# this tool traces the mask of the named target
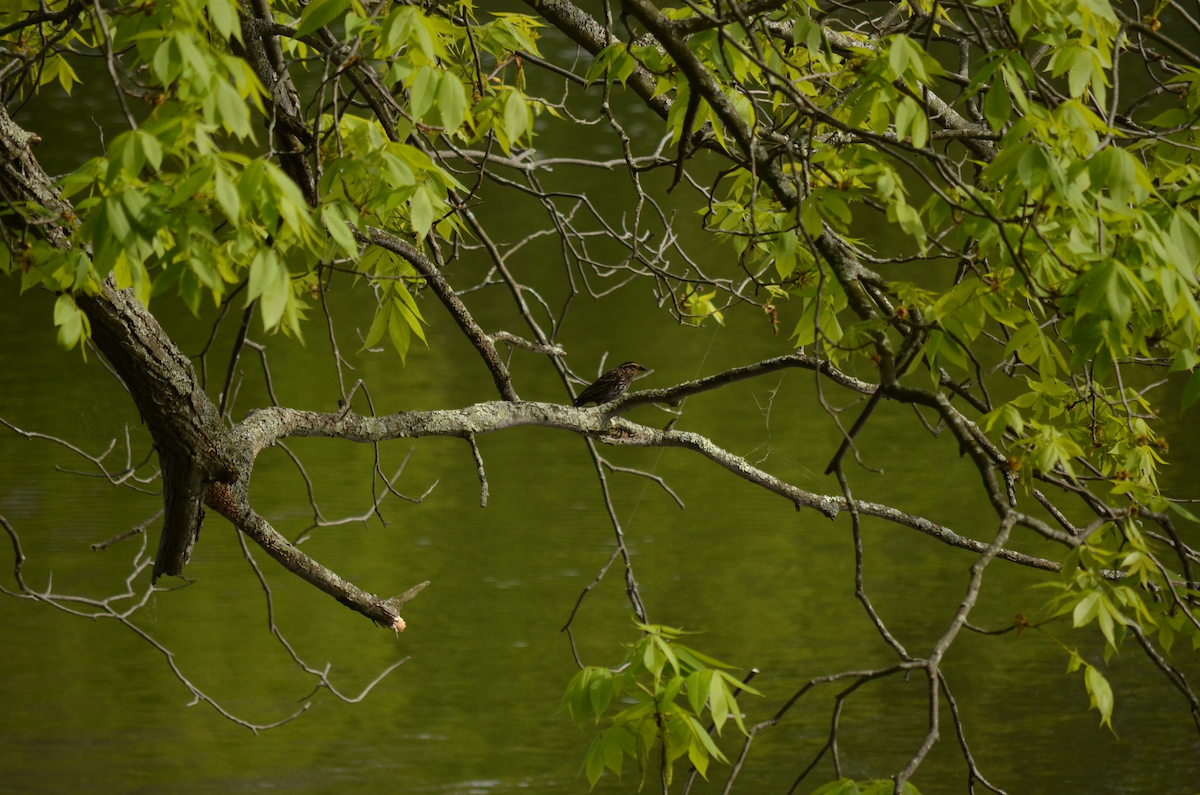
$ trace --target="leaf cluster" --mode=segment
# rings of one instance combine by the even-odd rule
[[[686,755],[699,774],[706,776],[711,759],[729,762],[710,736],[714,728],[718,736],[730,718],[744,735],[746,730],[736,694],[743,692],[759,695],[758,691],[728,673],[729,666],[679,642],[684,633],[680,629],[634,622],[644,634],[638,642],[631,645],[621,664],[613,668],[589,666],[579,671],[569,682],[562,704],[580,726],[610,724],[593,739],[582,767],[593,787],[607,768],[620,776],[626,756],[637,763],[643,785],[648,770],[655,761],[662,766],[665,781],[670,785],[675,761]],[[713,726],[707,730],[702,722],[707,712]],[[628,705],[609,716],[610,708],[622,704]]]
[[[537,53],[537,22],[526,15],[496,14],[481,22],[469,2],[456,3],[448,15],[409,5],[367,8],[355,0],[274,4],[275,19],[295,31],[279,40],[298,70],[327,75],[335,54],[359,51],[371,57],[371,73],[403,117],[397,129],[385,130],[379,119],[343,102],[334,113],[317,101],[309,118],[282,119],[274,98],[246,57],[239,9],[227,0],[167,0],[140,5],[135,13],[106,13],[102,24],[94,12],[81,11],[84,21],[38,54],[43,64],[36,86],[58,79],[68,91],[77,79],[70,65],[76,50],[104,50],[106,28],[121,76],[120,90],[150,104],[142,123],[110,140],[106,152],[61,179],[62,196],[74,200],[74,216],[62,220],[43,207],[17,208],[27,215],[66,226],[72,238],[69,251],[39,238],[8,247],[15,253],[0,260],[3,271],[19,273],[25,290],[39,283],[61,293],[92,293],[111,270],[119,288],[131,287],[143,303],[174,289],[194,313],[207,295],[218,304],[243,283],[246,303],[258,302],[263,327],[301,337],[301,320],[321,270],[330,266],[348,269],[378,286],[368,346],[387,336],[403,357],[413,334],[425,339],[412,291],[420,285],[411,268],[378,251],[365,251],[350,229],[373,224],[410,234],[418,243],[431,233],[446,239],[464,232],[449,200],[449,191],[469,191],[411,135],[470,143],[491,135],[505,152],[531,140],[536,105],[501,75],[484,75],[487,64],[508,64],[518,51]],[[305,143],[306,135],[320,165],[315,204],[276,160],[278,150]],[[55,308],[61,343],[70,348],[88,335],[90,329],[69,296]],[[32,14],[38,4],[12,3],[11,13]],[[12,33],[20,47],[33,47],[25,30]],[[256,116],[268,133],[255,132]]]

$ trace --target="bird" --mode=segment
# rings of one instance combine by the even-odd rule
[[[607,371],[594,382],[584,389],[574,402],[574,407],[581,407],[592,401],[600,405],[616,400],[625,393],[637,374],[648,370],[639,363],[630,361],[622,364]]]

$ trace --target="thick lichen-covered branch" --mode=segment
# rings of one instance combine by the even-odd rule
[[[796,487],[762,470],[696,432],[658,429],[609,415],[614,404],[592,408],[578,408],[552,403],[496,401],[476,404],[458,409],[402,412],[383,416],[363,416],[352,412],[322,413],[278,407],[254,411],[233,432],[252,455],[290,436],[335,438],[364,443],[434,436],[466,438],[524,426],[540,426],[576,433],[603,443],[620,446],[657,447],[679,447],[696,452],[742,478],[790,501],[799,509],[812,508],[833,519],[848,507],[844,497],[818,494]],[[882,504],[856,500],[859,513],[909,527],[955,547],[983,553],[989,545],[958,534],[927,519]],[[1058,563],[1003,548],[996,556],[1019,564],[1050,571],[1058,571]]]

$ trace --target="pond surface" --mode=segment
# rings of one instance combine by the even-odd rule
[[[586,793],[580,765],[591,738],[556,710],[575,665],[562,627],[577,597],[612,553],[613,535],[584,442],[561,432],[524,427],[479,439],[492,493],[484,510],[469,447],[460,440],[431,439],[383,445],[382,467],[390,476],[412,451],[396,488],[415,497],[438,483],[420,506],[386,499],[379,519],[315,530],[303,549],[373,593],[397,593],[426,578],[433,583],[404,612],[410,628],[399,637],[376,628],[256,553],[274,593],[277,622],[299,655],[355,695],[392,662],[409,659],[358,704],[347,704],[320,690],[300,719],[257,736],[191,700],[160,653],[123,626],[75,618],[27,601],[0,600],[0,793],[218,793],[266,790],[320,793]],[[613,493],[651,620],[700,632],[691,644],[757,676],[762,698],[744,697],[749,722],[760,721],[815,675],[889,664],[894,659],[855,600],[850,522],[803,512],[685,450],[601,450],[611,461],[662,475],[688,505],[684,511],[648,480],[613,474]],[[988,637],[963,633],[944,662],[979,768],[1007,792],[1193,793],[1200,788],[1200,743],[1180,697],[1133,646],[1104,667],[1116,693],[1115,734],[1099,727],[1078,674],[1067,676],[1064,650],[1036,632]],[[221,705],[244,719],[267,724],[295,712],[316,686],[269,634],[262,591],[228,523],[211,515],[186,573],[194,585],[152,597],[135,622],[173,652],[180,670]],[[140,536],[95,553],[87,547],[136,525],[157,510],[157,497],[115,490],[103,480],[58,471],[87,469],[87,463],[58,447],[0,430],[0,511],[22,534],[31,586],[99,597],[120,591]],[[22,428],[61,436],[95,455],[115,439],[122,464],[127,428],[135,462],[148,454],[149,440],[128,397],[95,358],[55,347],[51,296],[3,282],[0,321],[0,416]],[[645,386],[662,386],[788,351],[789,320],[778,337],[756,309],[731,312],[725,327],[683,328],[657,311],[647,287],[632,285],[597,303],[577,298],[560,338],[578,372],[592,373],[605,350],[613,363],[633,358],[654,369]],[[793,371],[689,399],[679,427],[697,431],[802,488],[836,494],[837,484],[822,473],[841,436],[815,400],[812,375]],[[933,440],[908,411],[889,407],[873,418],[860,445],[884,476],[849,468],[855,495],[917,512],[975,538],[990,539],[996,523],[969,468],[946,440]],[[865,521],[867,590],[893,633],[915,654],[924,654],[958,607],[973,556],[902,527]],[[392,352],[351,355],[380,412],[461,406],[495,397],[489,376],[435,301],[423,302],[431,348],[414,347],[404,367]],[[840,737],[845,776],[884,778],[904,766],[925,733],[927,688],[920,677],[867,684],[846,703]],[[757,741],[734,792],[784,793],[827,737],[833,691],[817,689]],[[312,312],[305,345],[251,331],[268,348],[276,391],[285,405],[323,410],[336,407],[337,385],[319,312]],[[372,448],[330,440],[294,440],[327,519],[362,514],[371,506]],[[16,119],[46,139],[38,153],[50,171],[66,171],[101,148],[89,111],[112,136],[118,125],[100,82],[88,106],[44,103]],[[581,656],[589,664],[616,664],[636,634],[617,569],[587,597],[574,626]],[[292,539],[313,521],[303,479],[282,450],[261,456],[252,482],[255,506]],[[1003,627],[1018,613],[1038,616],[1047,576],[999,561],[989,569],[975,624]],[[965,792],[966,769],[944,710],[942,739],[913,780],[926,793]],[[1199,457],[1194,416],[1166,424],[1173,456],[1164,476],[1179,495],[1195,496]],[[522,398],[564,401],[563,390],[549,364],[518,351],[512,368]],[[514,263],[517,275],[562,300],[560,254],[548,241]],[[331,300],[344,352],[372,317],[366,296],[336,282]],[[545,221],[536,203],[489,205],[486,194],[480,216],[511,241]],[[202,349],[214,312],[198,323],[166,296],[152,307],[186,353]],[[516,332],[507,291],[485,289],[466,298],[483,327]],[[571,172],[547,178],[596,195],[629,197],[626,176]],[[245,356],[236,416],[269,402],[257,360]],[[540,140],[548,152],[616,154],[598,128],[581,138]],[[1073,633],[1060,621],[1048,632],[1103,667],[1097,632]],[[680,221],[705,264],[729,268],[733,254],[702,239],[691,216]],[[480,280],[485,264],[469,257],[450,274],[459,286]],[[637,774],[627,767],[623,782],[606,775],[596,792],[634,792]],[[719,792],[729,768],[715,764],[693,792]],[[1014,546],[1054,558],[1058,549],[1025,535]],[[650,147],[659,123],[647,116],[630,131]],[[1177,648],[1173,661],[1200,682],[1195,657]],[[225,365],[219,356],[210,363],[210,394],[216,395]],[[834,777],[827,758],[800,792]],[[228,352],[236,323],[229,319],[213,349]],[[665,416],[644,407],[633,418],[663,425]],[[728,727],[721,747],[736,753],[739,737]]]

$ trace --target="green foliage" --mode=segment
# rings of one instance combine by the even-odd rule
[[[61,180],[62,194],[74,202],[70,251],[62,251],[39,239],[0,262],[3,271],[20,273],[24,289],[39,284],[66,294],[54,312],[62,343],[70,348],[91,331],[68,294],[93,293],[110,270],[120,288],[131,287],[142,302],[174,289],[195,313],[207,295],[217,304],[243,282],[247,301],[259,301],[264,328],[300,336],[307,301],[321,269],[335,263],[377,283],[378,303],[368,346],[387,336],[403,358],[413,334],[424,341],[420,317],[409,288],[420,283],[409,266],[358,245],[353,231],[373,224],[408,234],[418,245],[430,233],[447,239],[462,229],[448,202],[448,190],[468,191],[407,138],[415,122],[429,135],[452,137],[469,144],[493,132],[504,151],[531,141],[534,114],[542,109],[518,87],[479,78],[471,47],[501,62],[518,50],[537,53],[537,21],[517,14],[494,14],[480,22],[470,2],[456,2],[454,12],[472,19],[472,31],[413,6],[398,6],[382,15],[369,14],[355,0],[321,0],[301,6],[290,2],[274,3],[276,20],[294,27],[294,36],[281,39],[287,56],[305,56],[324,30],[374,57],[382,85],[399,89],[408,118],[391,140],[378,121],[355,112],[320,118],[322,160],[320,203],[314,207],[264,144],[279,148],[277,124],[268,142],[255,127],[272,125],[269,92],[232,45],[241,38],[238,6],[226,0],[159,0],[128,14],[105,14],[113,49],[125,52],[123,68],[139,73],[152,109],[140,125],[110,140],[105,155],[87,162]],[[69,47],[48,53],[33,90],[55,80],[68,92],[77,81]],[[87,48],[104,48],[96,20],[71,31],[66,40]],[[8,19],[38,10],[37,3],[4,3]]]
[[[54,322],[58,329],[58,340],[60,345],[69,350],[90,333],[90,322],[87,317],[78,307],[70,294],[63,294],[57,299],[54,309]]]
[[[726,665],[678,642],[683,633],[680,629],[636,623],[644,636],[630,647],[621,664],[614,668],[586,666],[570,680],[560,709],[566,709],[581,727],[609,723],[593,740],[582,767],[593,787],[607,768],[620,776],[626,756],[636,761],[643,784],[650,765],[661,764],[668,785],[672,780],[675,761],[685,755],[700,774],[706,777],[710,759],[728,762],[702,723],[706,710],[718,736],[730,718],[744,735],[746,730],[735,694],[740,691],[760,694],[728,673]],[[606,717],[612,705],[628,702],[632,704]]]
[[[907,352],[898,379],[949,401],[948,379],[972,391],[979,442],[996,451],[992,465],[1028,494],[1039,480],[1067,489],[1099,489],[1094,508],[1105,521],[1066,555],[1048,614],[1098,631],[1111,655],[1135,626],[1166,649],[1200,648],[1200,632],[1170,548],[1143,530],[1147,515],[1195,517],[1161,490],[1158,477],[1170,446],[1154,422],[1165,407],[1129,374],[1142,365],[1188,376],[1179,411],[1200,403],[1200,163],[1200,69],[1171,65],[1155,103],[1134,104],[1124,120],[1113,102],[1114,65],[1135,53],[1108,0],[977,0],[1006,42],[974,59],[968,74],[952,74],[932,35],[956,23],[940,2],[904,3],[914,27],[879,39],[828,27],[816,1],[782,4],[760,25],[703,26],[685,41],[717,86],[700,100],[670,48],[617,41],[598,51],[583,78],[623,86],[641,65],[671,105],[661,132],[674,141],[699,131],[710,149],[735,155],[738,167],[719,173],[701,223],[737,255],[726,274],[688,281],[666,297],[683,323],[725,322],[727,285],[748,275],[774,320],[781,314],[792,344],[868,379],[886,350]],[[526,86],[522,53],[538,56],[538,21],[516,13],[479,14],[473,2],[368,7],[355,0],[271,3],[284,52],[314,85],[328,83],[327,70],[364,70],[398,112],[387,125],[363,107],[311,104],[312,141],[299,143],[320,176],[313,192],[296,185],[274,94],[242,55],[242,7],[228,0],[154,0],[104,13],[81,6],[77,24],[48,46],[43,25],[10,32],[3,45],[40,66],[8,78],[13,96],[77,87],[81,55],[105,51],[104,31],[146,101],[131,113],[138,122],[59,182],[75,213],[59,219],[43,206],[14,209],[68,229],[70,247],[55,247],[35,235],[8,242],[0,269],[58,293],[52,317],[65,348],[84,342],[91,330],[75,299],[94,292],[108,273],[145,303],[174,290],[194,313],[244,287],[265,328],[300,336],[307,301],[331,267],[369,281],[375,301],[364,349],[388,339],[401,358],[425,333],[414,293],[422,281],[410,264],[365,242],[373,225],[403,235],[419,247],[468,236],[456,203],[472,191],[431,156],[432,146],[493,144],[508,156],[532,145],[535,116],[559,114]],[[720,752],[699,721],[706,708],[719,733],[730,717],[744,731],[733,693],[739,684],[715,662],[679,644],[677,629],[641,626],[645,635],[617,669],[587,668],[572,681],[564,703],[577,720],[611,721],[594,740],[584,765],[590,781],[634,758],[644,775],[656,746],[667,771],[685,753],[702,773]],[[857,276],[870,289],[871,311],[860,313],[817,243],[835,237],[882,273]],[[1113,694],[1100,670],[1064,645],[1105,725],[1111,727]],[[764,147],[798,202],[784,201],[753,167],[755,147]],[[44,9],[32,0],[0,0],[5,20],[23,19]],[[662,9],[675,22],[720,9],[702,5]],[[820,791],[871,792],[883,784],[842,780]],[[958,265],[954,281],[926,278],[921,265]],[[871,247],[884,233],[899,244],[872,262]],[[738,122],[757,136],[747,153]],[[951,112],[965,121],[957,130],[942,123]],[[622,695],[635,703],[605,717]]]
[[[1097,627],[1111,655],[1134,625],[1171,648],[1181,634],[1200,649],[1200,636],[1174,550],[1142,531],[1144,512],[1195,518],[1161,491],[1158,476],[1170,446],[1154,422],[1163,409],[1134,374],[1140,366],[1190,373],[1180,411],[1200,403],[1200,216],[1200,170],[1193,153],[1200,140],[1200,70],[1182,65],[1169,95],[1153,112],[1133,102],[1135,129],[1110,111],[1116,55],[1131,44],[1108,0],[982,0],[974,5],[997,9],[1006,46],[977,58],[953,107],[982,135],[974,146],[936,143],[935,107],[922,92],[946,88],[947,64],[928,48],[933,38],[899,33],[874,39],[822,25],[814,3],[794,3],[771,13],[772,24],[791,27],[791,49],[781,49],[764,26],[703,31],[687,40],[738,112],[767,141],[764,127],[789,139],[777,161],[801,198],[793,208],[747,168],[723,173],[703,213],[704,228],[730,244],[742,272],[755,274],[778,315],[789,318],[793,342],[848,370],[878,366],[881,346],[900,351],[911,328],[915,347],[902,375],[908,385],[943,394],[947,377],[972,389],[998,372],[1011,376],[998,401],[979,412],[978,424],[1007,459],[1007,472],[1027,494],[1038,479],[1068,486],[1090,480],[1116,521],[1108,522],[1067,556],[1049,615],[1071,615],[1076,628]],[[871,285],[894,309],[860,317],[815,241],[835,234],[866,256],[870,250],[860,231],[872,224],[910,246],[884,255],[890,262],[960,261],[955,282],[936,288],[898,266]],[[624,82],[637,58],[657,77],[657,92],[675,99],[663,131],[678,141],[693,84],[663,50],[613,45],[599,54],[588,76]],[[1068,649],[1104,725],[1111,727],[1113,693],[1099,670]],[[708,123],[717,144],[732,151],[731,132],[707,102],[701,102],[696,127]],[[944,24],[966,24],[936,3],[922,6]],[[676,21],[699,13],[691,7],[664,9]]]
[[[1193,199],[1200,172],[1171,146],[1121,141],[1093,108],[1106,102],[1118,23],[1104,1],[1059,4],[1021,0],[1005,5],[1016,35],[1055,47],[1039,68],[1049,79],[1063,78],[1069,98],[1052,108],[1039,103],[1029,89],[1040,79],[1020,48],[991,53],[971,76],[966,97],[983,95],[983,112],[1002,138],[977,185],[947,179],[916,209],[899,160],[878,147],[819,144],[847,127],[869,136],[888,134],[918,150],[929,145],[928,111],[910,87],[933,84],[944,70],[919,41],[899,34],[842,54],[833,52],[802,6],[786,13],[797,46],[789,59],[767,59],[778,74],[795,82],[832,122],[814,125],[799,211],[787,211],[744,170],[727,179],[723,198],[705,209],[706,227],[731,241],[747,269],[764,267],[779,280],[770,286],[774,298],[792,298],[796,345],[816,345],[837,365],[871,358],[870,334],[897,335],[887,324],[844,317],[846,297],[805,246],[828,228],[846,237],[854,220],[874,215],[871,205],[885,209],[887,222],[925,254],[936,239],[942,252],[964,251],[987,267],[940,293],[901,280],[890,285],[908,313],[918,309],[929,330],[907,373],[938,386],[941,369],[972,378],[981,364],[978,346],[997,333],[1006,341],[1000,354],[1028,366],[1027,393],[998,407],[982,420],[987,429],[1009,433],[1025,473],[1075,473],[1082,459],[1111,477],[1115,493],[1165,511],[1155,478],[1165,445],[1141,416],[1157,410],[1142,395],[1114,384],[1116,367],[1133,358],[1169,360],[1175,369],[1193,369],[1200,340],[1196,263],[1200,257],[1200,225]],[[752,62],[733,66],[710,54],[708,66],[722,79],[731,72],[748,85],[771,86],[770,78]],[[1197,106],[1197,76],[1186,74],[1188,108]],[[1185,408],[1200,400],[1199,379],[1184,393]],[[1070,381],[1082,366],[1094,371],[1083,388]],[[676,77],[676,111],[683,105],[689,88]],[[808,74],[821,73],[828,89],[816,90]],[[1193,116],[1175,114],[1162,124],[1186,124]],[[677,136],[680,120],[674,111],[666,127]]]
[[[1121,523],[1106,523],[1089,537],[1088,542],[1067,554],[1059,581],[1044,585],[1057,592],[1047,605],[1047,620],[1070,615],[1073,628],[1087,627],[1095,622],[1105,640],[1104,656],[1106,661],[1119,651],[1131,626],[1151,635],[1157,631],[1160,644],[1168,654],[1179,636],[1189,639],[1192,652],[1200,648],[1200,629],[1189,617],[1185,603],[1174,599],[1147,599],[1146,594],[1175,593],[1180,599],[1200,595],[1174,580],[1157,558],[1163,552],[1140,530],[1138,522],[1131,518]],[[1084,683],[1092,706],[1100,712],[1102,724],[1112,729],[1113,690],[1098,668],[1081,657],[1078,651],[1051,637],[1039,627],[1042,631],[1069,654],[1068,673],[1084,670]],[[1120,572],[1120,579],[1115,579],[1112,572]]]

